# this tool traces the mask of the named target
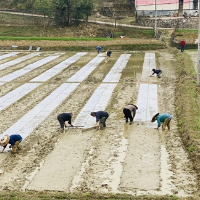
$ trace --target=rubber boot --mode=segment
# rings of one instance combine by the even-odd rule
[[[101,124],[102,122],[104,128],[105,126],[106,128],[106,122],[105,124],[106,120],[106,117],[102,117],[100,121]]]
[[[18,144],[17,149],[21,151],[22,149]]]
[[[11,153],[14,154],[16,153],[17,146],[15,144],[14,146],[13,144]]]
[[[16,141],[14,145],[12,147],[12,153],[15,154],[16,153],[16,149],[21,150],[23,149],[19,146],[19,141]]]
[[[167,126],[163,125],[162,126],[162,131],[165,131],[165,127]]]
[[[104,128],[104,124],[102,123],[100,123],[100,130],[103,130]]]
[[[170,130],[170,124],[167,125],[169,132]]]
[[[166,118],[163,124],[162,129],[164,131],[166,127],[167,125],[168,127],[169,122],[170,122],[168,118]]]

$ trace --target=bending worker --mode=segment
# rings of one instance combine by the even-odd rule
[[[157,113],[158,114],[155,114],[152,118],[151,122],[155,122],[157,120],[158,127],[155,129],[160,129],[158,128],[162,125],[160,124],[163,123],[162,128],[163,132],[164,131],[166,126],[168,127],[168,130],[170,130],[170,122],[172,118],[172,116],[168,113],[161,114]]]
[[[19,135],[12,135],[8,136],[10,135],[7,135],[3,136],[3,137],[0,142],[0,146],[3,146],[3,149],[1,153],[3,153],[3,152],[7,146],[9,144],[10,144],[9,148],[12,148],[12,153],[16,153],[16,149],[21,150],[21,146],[20,148],[19,144],[22,140],[22,137]]]
[[[156,73],[158,78],[161,78],[161,76],[160,76],[162,72],[162,70],[158,69],[152,69],[153,72],[151,76],[149,77],[151,77]]]
[[[99,51],[102,51],[103,47],[99,46],[97,46],[96,49],[99,55]]]
[[[136,111],[138,108],[136,105],[132,104],[128,104],[123,110],[123,112],[125,116],[124,116],[126,119],[126,124],[128,121],[129,118],[130,120],[130,126],[133,122],[133,120],[135,116],[136,112]],[[132,115],[133,112],[133,117]]]
[[[106,51],[106,61],[104,62],[108,63],[107,62],[110,57],[112,53],[111,51]]]
[[[71,119],[73,115],[72,113],[61,113],[63,114],[59,114],[57,118],[60,124],[62,130],[63,128],[64,130],[64,125],[66,127],[65,121],[66,122],[67,120],[69,125],[70,124],[73,128],[73,125],[71,123]]]
[[[101,128],[106,127],[106,123],[105,123],[107,119],[109,116],[109,114],[107,112],[103,111],[99,111],[97,112],[91,112],[91,116],[96,117],[96,122],[94,126],[95,128],[97,125],[99,121],[100,125],[100,129],[103,129]]]

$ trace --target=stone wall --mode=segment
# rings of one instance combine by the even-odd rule
[[[166,28],[181,28],[194,29],[198,29],[199,19],[197,18],[189,18],[185,19],[183,18],[179,18],[159,19],[158,17],[157,22],[157,27]],[[155,19],[149,18],[139,18],[138,17],[137,22],[130,23],[132,24],[141,26],[154,27],[155,21]]]

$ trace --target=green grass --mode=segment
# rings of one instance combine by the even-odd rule
[[[114,38],[118,38],[123,35],[123,32],[114,32]]]
[[[180,34],[181,33],[198,33],[198,30],[196,29],[176,29],[176,33]]]
[[[29,191],[25,192],[9,191],[2,191],[0,196],[0,200],[12,200],[10,199],[17,200],[26,200],[28,199],[33,200],[31,199],[38,200],[56,199],[75,200],[124,200],[176,200],[183,199],[172,195],[157,196],[149,195],[135,196],[127,194],[107,194],[87,193],[81,192],[83,193],[77,193],[71,194],[63,192],[50,192],[46,191],[40,192]],[[184,200],[190,200],[192,199],[188,197],[185,197]]]
[[[179,42],[184,38],[186,42],[186,47],[187,51],[189,49],[197,49],[198,47],[199,46],[195,43],[197,38],[198,38],[198,30],[194,29],[177,29],[174,34],[175,34],[175,39],[176,39],[178,43],[173,43],[172,46],[177,46],[178,49],[180,47]]]
[[[176,113],[178,117],[178,128],[179,132],[185,135],[185,138],[190,137],[194,139],[200,140],[200,128],[199,121],[200,123],[199,94],[199,89],[196,84],[196,79],[197,79],[193,64],[191,59],[189,55],[185,53],[181,53],[177,49],[174,53],[177,60],[177,66],[176,70],[178,79],[177,82],[177,86],[176,91],[178,95],[176,97],[176,107],[177,105]],[[184,141],[187,145],[190,144],[188,140]]]
[[[74,38],[58,37],[14,37],[4,36],[0,36],[0,40],[35,40],[35,41],[39,40],[43,40],[58,41],[105,41],[112,40],[114,39],[108,38]]]
[[[193,152],[194,150],[194,146],[192,146],[189,148],[189,152]]]
[[[154,37],[154,30],[140,30],[140,32],[147,35],[152,35],[150,36]]]

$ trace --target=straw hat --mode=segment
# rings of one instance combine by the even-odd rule
[[[3,137],[0,141],[0,146],[4,146],[7,145],[10,139],[10,136],[8,135],[7,135],[3,136]]]
[[[158,113],[156,114],[152,117],[152,118],[151,122],[155,122],[157,120],[155,118],[160,114]]]

